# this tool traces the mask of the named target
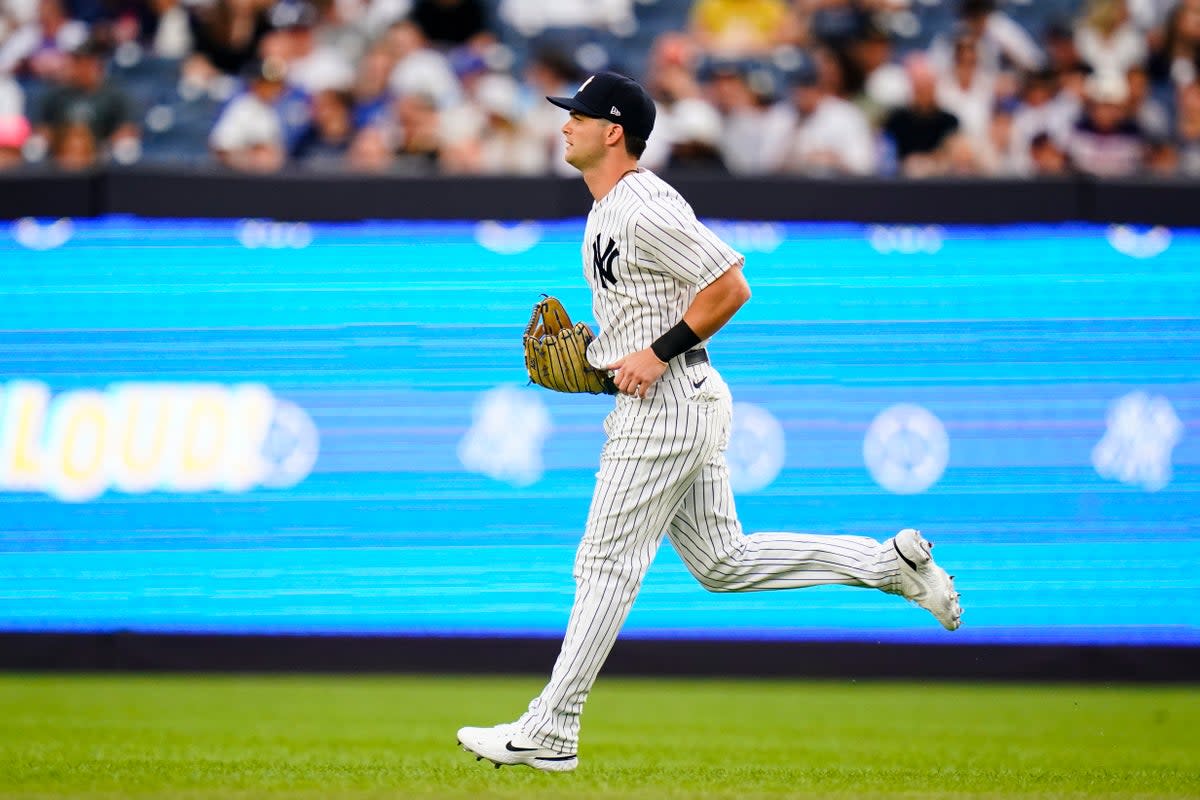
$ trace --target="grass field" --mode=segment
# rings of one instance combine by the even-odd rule
[[[1200,696],[1195,688],[736,681],[601,680],[587,707],[579,770],[553,776],[522,768],[492,769],[453,746],[456,727],[512,720],[541,685],[538,678],[121,676],[0,675],[0,798],[411,798],[931,798],[1200,798]]]

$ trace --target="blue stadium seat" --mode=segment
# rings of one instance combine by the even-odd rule
[[[1074,24],[1081,14],[1084,4],[1083,0],[1008,0],[1000,7],[1014,19],[1019,22],[1037,39],[1041,42],[1048,27],[1056,23]]]
[[[109,69],[110,79],[116,82],[128,95],[134,104],[136,113],[140,116],[152,107],[170,97],[175,91],[180,71],[180,60],[141,55],[135,58],[123,59],[119,53],[111,63]]]
[[[203,163],[209,159],[208,136],[224,103],[205,96],[188,101],[176,93],[166,102],[157,104],[149,109],[142,121],[143,137],[143,162],[164,162],[180,164],[190,164]]]
[[[951,28],[957,20],[959,4],[958,0],[917,0],[911,4],[910,11],[915,26],[911,28],[903,27],[896,32],[896,51],[902,54],[926,48],[931,44],[938,34]]]
[[[18,83],[24,95],[25,105],[25,115],[31,123],[36,123],[40,116],[41,106],[46,96],[54,86],[49,82],[31,78],[18,79]]]

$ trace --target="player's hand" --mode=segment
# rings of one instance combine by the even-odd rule
[[[647,348],[629,355],[606,367],[613,375],[613,380],[620,392],[644,399],[649,389],[667,370],[668,365],[657,357],[651,348]]]

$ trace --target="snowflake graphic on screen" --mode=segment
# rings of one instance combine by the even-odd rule
[[[786,447],[784,430],[777,418],[766,409],[755,404],[740,402],[734,404],[732,426],[726,457],[731,486],[735,492],[754,492],[766,488],[776,479],[784,463]]]
[[[458,454],[461,462],[467,469],[516,486],[527,486],[537,482],[543,475],[542,448],[551,427],[550,415],[536,393],[511,386],[500,386],[483,394],[475,406],[473,424],[459,443]]]
[[[1154,492],[1163,489],[1171,480],[1171,460],[1173,448],[1182,437],[1183,425],[1169,401],[1164,396],[1153,396],[1141,391],[1123,395],[1111,405],[1107,417],[1107,432],[1092,452],[1093,465],[1099,475]]]
[[[925,492],[939,480],[947,467],[949,456],[949,437],[943,424],[938,417],[922,406],[908,403],[901,403],[892,406],[879,413],[870,424],[864,438],[863,457],[872,477],[880,486],[896,494],[915,494]]]

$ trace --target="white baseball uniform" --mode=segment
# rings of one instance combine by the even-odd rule
[[[724,455],[731,427],[732,401],[728,386],[702,353],[701,346],[674,359],[643,400],[623,393],[603,424],[607,436],[585,533],[577,552],[574,573],[577,590],[562,647],[549,682],[517,724],[537,744],[561,752],[576,752],[581,711],[590,690],[624,622],[665,532],[692,574],[710,591],[721,592],[796,588],[830,584],[870,587],[900,594],[898,556],[893,548],[866,537],[784,533],[744,534],[737,518]],[[641,170],[625,175],[608,194],[594,204],[588,217],[583,246],[584,272],[593,293],[593,310],[600,332],[587,351],[590,363],[599,369],[649,345],[681,319],[699,291],[745,260],[701,224],[680,194],[651,172]]]

